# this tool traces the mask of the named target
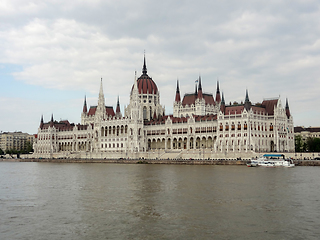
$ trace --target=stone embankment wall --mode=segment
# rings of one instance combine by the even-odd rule
[[[66,163],[106,163],[129,164],[165,164],[188,165],[246,165],[249,160],[235,160],[237,159],[229,160],[222,159],[216,160],[187,160],[183,159],[173,160],[167,160],[159,159],[161,160],[147,159],[0,159],[0,160],[4,161],[27,162],[35,162]],[[293,160],[296,166],[320,166],[320,160]]]
[[[234,159],[249,160],[252,158],[255,158],[266,153],[260,152],[255,152],[251,151],[245,152],[216,152],[206,149],[195,149],[193,150],[173,150],[169,151],[157,150],[151,150],[147,152],[129,153],[131,152],[98,152],[100,153],[92,152],[62,152],[51,154],[44,155],[34,154],[20,155],[21,158],[42,158],[57,159],[57,158],[72,159],[129,159],[127,158],[134,159],[155,159],[153,160],[162,159],[172,160],[177,159],[199,159],[203,160],[208,159],[212,159],[216,160],[223,159],[230,160]],[[291,153],[285,152],[276,154],[284,154],[286,158],[290,158],[298,160],[313,160],[316,158],[320,158],[320,153]]]

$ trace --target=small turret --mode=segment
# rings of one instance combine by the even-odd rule
[[[176,91],[175,102],[181,102],[180,93],[179,86],[179,82],[177,79],[177,86]]]

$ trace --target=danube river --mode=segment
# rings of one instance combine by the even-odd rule
[[[283,168],[249,168],[244,166],[188,165],[122,164],[34,163],[0,162],[0,239],[117,239],[320,239],[320,167],[296,167],[291,169]]]

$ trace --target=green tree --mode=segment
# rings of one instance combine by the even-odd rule
[[[3,155],[4,153],[4,152],[0,147],[0,155]]]
[[[27,141],[26,144],[26,153],[34,152],[33,147],[30,141]]]
[[[295,152],[302,152],[304,147],[304,144],[302,139],[300,135],[296,135],[298,136],[295,136]]]
[[[307,151],[312,152],[320,152],[320,138],[308,138],[306,142],[307,147]]]

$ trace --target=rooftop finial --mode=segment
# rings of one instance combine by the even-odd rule
[[[142,71],[143,75],[146,75],[147,73],[146,61],[145,56],[145,51],[144,54],[144,62]]]

